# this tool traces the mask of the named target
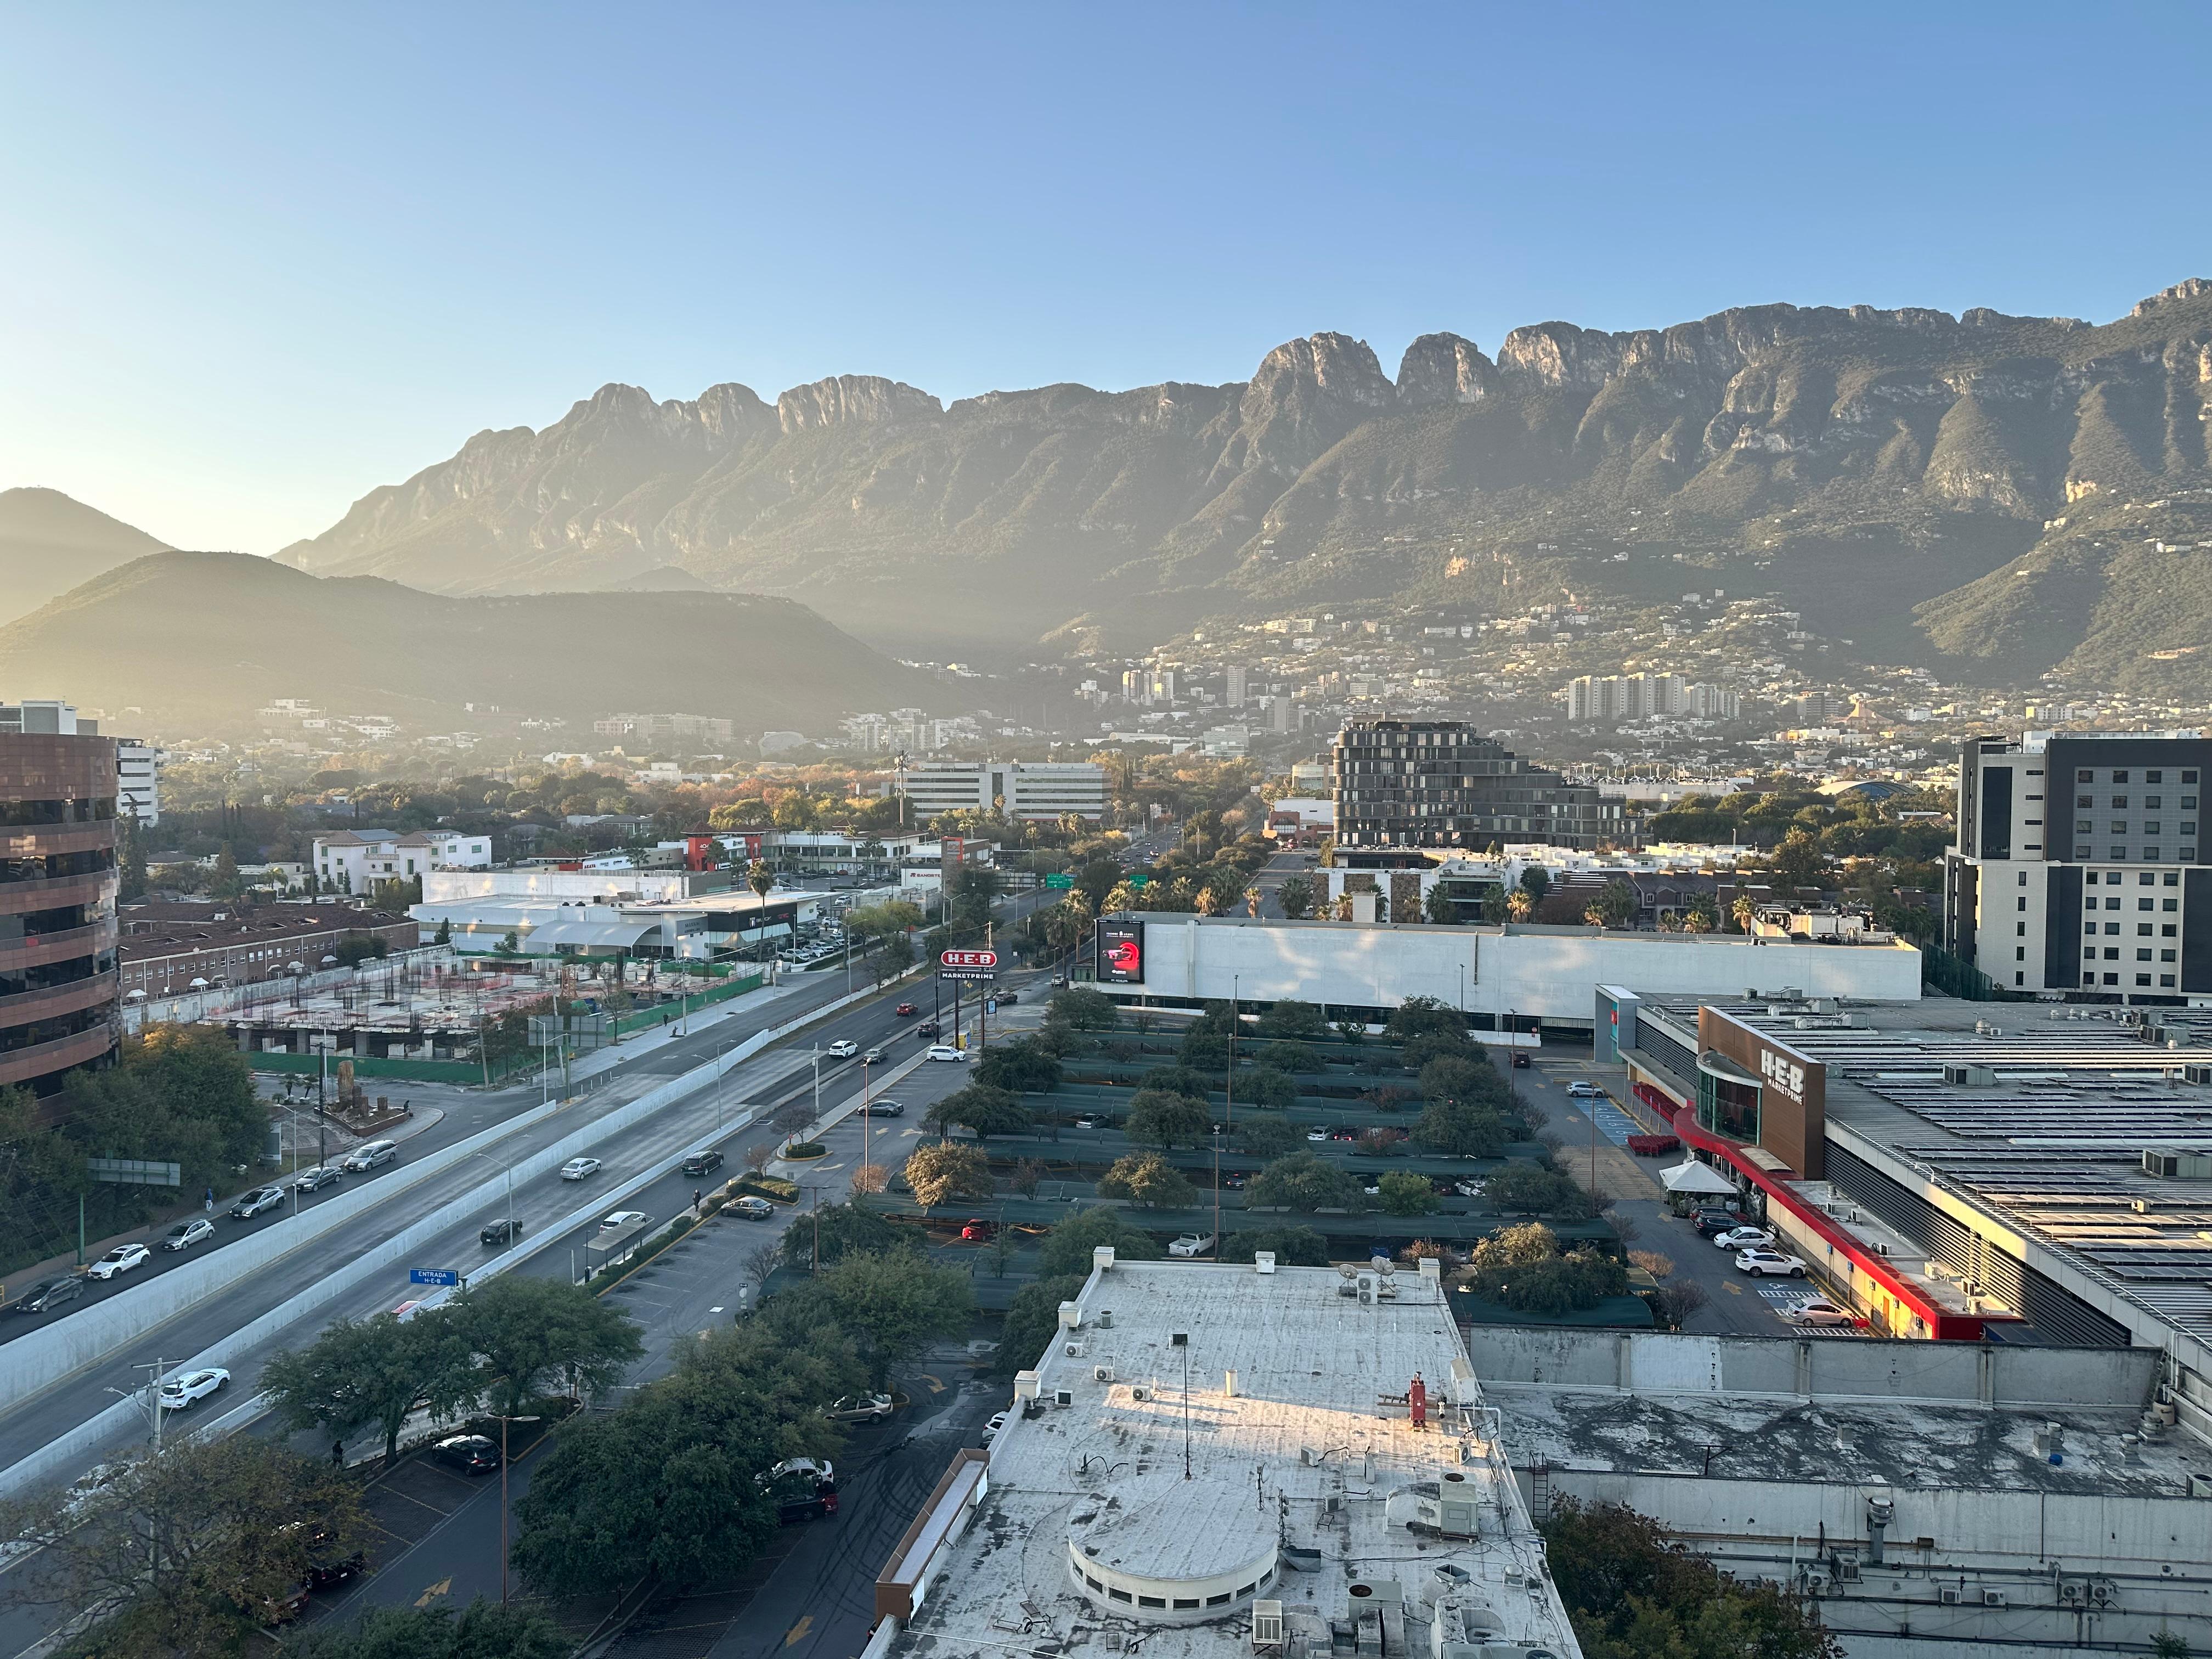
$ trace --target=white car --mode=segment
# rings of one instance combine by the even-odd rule
[[[340,1162],[340,1168],[348,1172],[362,1172],[393,1160],[398,1150],[396,1141],[380,1140],[365,1144],[348,1153]]]
[[[890,1416],[895,1408],[895,1402],[890,1394],[864,1393],[841,1398],[823,1411],[823,1415],[833,1422],[852,1422],[873,1420]]]
[[[1776,1236],[1771,1231],[1754,1226],[1747,1225],[1730,1229],[1717,1236],[1713,1242],[1721,1249],[1740,1251],[1771,1246],[1776,1243]]]
[[[965,1059],[963,1051],[950,1045],[939,1043],[932,1045],[926,1052],[927,1060],[958,1062]]]
[[[144,1244],[129,1243],[116,1247],[92,1264],[88,1270],[88,1276],[94,1279],[106,1280],[143,1264],[150,1259],[151,1253]]]
[[[1851,1327],[1859,1322],[1856,1315],[1826,1298],[1815,1298],[1784,1310],[1783,1317],[1793,1322],[1816,1327]]]
[[[1800,1258],[1765,1249],[1745,1249],[1737,1254],[1735,1264],[1738,1270],[1752,1277],[1773,1275],[1803,1278],[1807,1271],[1806,1263]]]
[[[647,1222],[652,1218],[645,1212],[631,1210],[620,1210],[606,1215],[599,1224],[599,1231],[602,1232],[614,1231],[632,1224]]]
[[[1006,1425],[1010,1413],[1006,1411],[1000,1411],[989,1419],[981,1434],[981,1444],[988,1446]]]
[[[1603,1091],[1595,1085],[1583,1080],[1577,1080],[1568,1085],[1567,1094],[1571,1098],[1583,1099],[1597,1099],[1604,1097]]]
[[[1169,1254],[1173,1256],[1185,1258],[1194,1258],[1212,1249],[1215,1241],[1213,1235],[1202,1236],[1187,1232],[1171,1242],[1168,1247]]]
[[[849,1059],[860,1054],[859,1046],[854,1041],[840,1039],[827,1045],[826,1053],[831,1057],[840,1059]]]
[[[586,1157],[580,1157],[572,1159],[561,1167],[559,1173],[562,1181],[580,1181],[597,1172],[601,1166],[600,1159]]]
[[[181,1251],[213,1236],[215,1230],[212,1223],[203,1217],[176,1224],[165,1233],[161,1241],[162,1249],[172,1251]]]
[[[179,1374],[164,1382],[160,1389],[161,1409],[170,1412],[185,1409],[219,1393],[226,1388],[231,1374],[223,1368],[203,1368]]]

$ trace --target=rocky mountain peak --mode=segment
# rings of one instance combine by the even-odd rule
[[[1395,403],[1396,389],[1382,374],[1371,348],[1364,341],[1337,332],[1323,332],[1281,343],[1267,355],[1250,382],[1245,396],[1248,419],[1267,408],[1312,392],[1341,404],[1376,410],[1389,408]]]
[[[787,390],[777,399],[776,414],[784,434],[852,423],[882,423],[939,418],[944,411],[938,398],[904,383],[875,376],[841,375]]]
[[[1401,360],[1396,386],[1400,404],[1411,409],[1476,403],[1497,391],[1497,367],[1473,343],[1454,333],[1443,332],[1419,336],[1408,346]]]
[[[2130,316],[2140,317],[2160,307],[2212,295],[2212,280],[2193,276],[2141,301],[2132,310]]]

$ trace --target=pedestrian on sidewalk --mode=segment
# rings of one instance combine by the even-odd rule
[[[343,1468],[343,1447],[342,1440],[334,1440],[331,1449],[331,1461],[334,1467]]]
[[[206,1212],[211,1213],[215,1206],[215,1194],[214,1189],[210,1184],[206,1189],[204,1198],[204,1207]]]
[[[702,1200],[702,1189],[695,1188],[692,1207],[696,1217],[701,1210]]]

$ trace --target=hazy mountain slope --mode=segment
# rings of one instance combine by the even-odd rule
[[[714,386],[694,403],[657,403],[635,388],[608,386],[546,430],[479,434],[453,459],[366,497],[335,527],[285,556],[308,570],[386,575],[460,593],[591,586],[671,563],[714,583],[808,598],[857,632],[911,649],[1012,647],[1078,617],[1103,639],[1151,639],[1208,612],[1254,613],[1289,602],[1492,604],[1443,574],[1518,546],[1595,592],[1622,575],[1572,544],[1583,531],[1662,543],[1729,566],[1730,592],[1804,591],[1808,627],[1879,635],[1890,653],[1961,649],[1965,636],[1931,611],[1926,636],[1905,622],[1911,605],[1976,582],[2032,546],[2072,497],[2121,498],[2193,482],[2207,467],[2204,411],[2212,402],[2212,285],[2187,282],[2111,324],[1911,309],[1747,307],[1666,329],[1604,334],[1559,321],[1513,331],[1492,356],[1447,332],[1415,340],[1390,379],[1363,342],[1324,332],[1270,351],[1248,384],[1103,392],[1070,385],[988,395],[945,407],[908,386],[853,375],[786,392],[772,407],[741,386]],[[2085,611],[2048,622],[2078,647]]]
[[[110,571],[0,630],[0,684],[35,685],[90,705],[138,705],[158,717],[235,719],[280,696],[306,697],[336,712],[384,712],[408,719],[454,716],[467,702],[577,720],[623,708],[729,716],[745,732],[778,726],[817,731],[837,714],[932,702],[935,682],[880,656],[794,601],[750,595],[686,593],[679,605],[654,592],[458,599],[428,595],[379,578],[319,579],[258,557],[225,553],[162,552]]]
[[[30,612],[58,595],[114,566],[165,549],[166,544],[58,491],[38,487],[0,489],[0,623]]]

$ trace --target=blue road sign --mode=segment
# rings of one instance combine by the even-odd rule
[[[416,1285],[450,1287],[456,1286],[459,1282],[458,1271],[450,1269],[414,1268],[410,1270],[410,1283]]]

